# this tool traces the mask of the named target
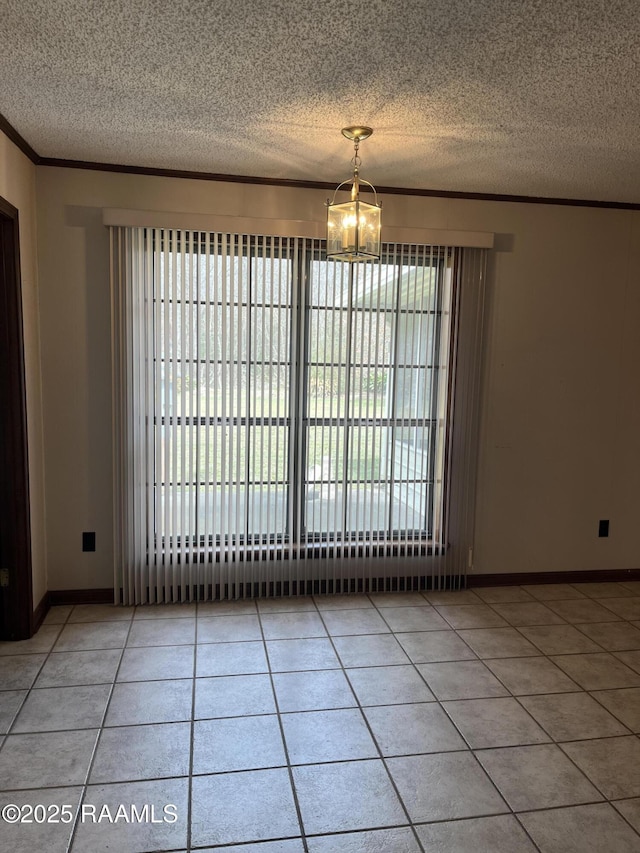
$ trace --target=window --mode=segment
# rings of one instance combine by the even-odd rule
[[[289,580],[314,578],[314,559],[442,554],[445,544],[453,343],[456,272],[461,250],[449,247],[387,245],[381,261],[353,264],[326,261],[321,240],[132,228],[115,230],[114,277],[114,326],[119,343],[115,362],[116,454],[119,541],[124,565],[137,563],[134,597],[145,594],[155,569],[171,570],[164,579],[187,589],[276,582],[285,561]]]
[[[193,551],[230,546],[237,548],[282,541],[288,528],[292,431],[291,403],[292,359],[292,262],[288,241],[250,241],[237,237],[150,231],[147,235],[153,259],[153,303],[149,322],[158,327],[153,335],[154,394],[149,415],[153,420],[153,467],[150,485],[153,490],[154,539]]]

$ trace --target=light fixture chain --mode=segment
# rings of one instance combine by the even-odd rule
[[[354,141],[354,156],[351,161],[354,167],[354,171],[358,171],[361,164],[361,159],[359,155],[359,139],[357,136]]]

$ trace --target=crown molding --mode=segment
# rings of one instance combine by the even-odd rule
[[[226,174],[98,162],[47,157],[40,156],[8,121],[5,117],[0,114],[0,128],[35,165],[59,168],[67,168],[127,174],[195,180],[283,187],[299,189],[314,189],[331,191],[335,190],[335,183],[281,178]],[[535,204],[627,210],[640,210],[640,203],[517,195],[451,191],[419,188],[376,186],[377,192],[382,194],[499,202]]]
[[[90,170],[161,177],[282,187],[300,189],[335,190],[335,183],[255,176],[201,172],[130,165],[41,157],[38,165],[54,167]],[[601,200],[578,199],[451,191],[418,188],[380,186],[376,185],[376,190],[379,195],[395,195],[532,204],[628,210],[640,210],[640,203],[620,202]]]
[[[31,161],[35,165],[40,165],[42,159],[37,153],[2,114],[0,112],[0,129]]]

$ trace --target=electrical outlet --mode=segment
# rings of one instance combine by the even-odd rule
[[[609,520],[603,520],[605,519],[599,521],[599,525],[598,534],[599,538],[607,538],[609,535]]]
[[[96,535],[94,531],[90,531],[88,532],[82,532],[82,552],[96,552]]]

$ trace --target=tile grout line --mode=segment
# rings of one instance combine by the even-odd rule
[[[192,803],[193,793],[193,766],[194,756],[195,722],[196,679],[198,652],[198,630],[197,603],[194,630],[194,647],[192,669],[191,704],[191,711],[189,723],[190,727],[189,748],[189,758],[187,792],[186,838],[186,851],[191,850],[192,832],[192,823],[193,807]]]
[[[593,788],[601,795],[603,799],[596,802],[605,803],[612,807],[612,801],[606,795],[602,789],[596,784],[594,780],[590,779],[586,772],[582,770],[568,753],[564,750],[562,748],[561,744],[567,742],[565,743],[578,742],[582,742],[586,740],[602,740],[602,737],[598,738],[579,739],[575,741],[556,741],[544,727],[544,726],[535,719],[522,704],[519,700],[520,697],[516,696],[509,691],[513,697],[518,703],[528,714],[533,720],[551,739],[551,743],[555,746],[561,750],[563,756],[568,759],[571,763]],[[554,662],[549,659],[553,656],[542,653],[542,657],[557,666]],[[584,804],[575,804],[567,806],[559,806],[556,808],[567,808],[576,807]],[[528,640],[522,632],[518,630],[521,627],[529,627],[527,626],[512,626],[524,637]],[[584,693],[586,695],[590,695],[588,691],[580,685],[576,685],[581,688],[580,692]],[[564,695],[562,694],[553,694],[544,693],[540,694],[531,694],[534,695]],[[629,620],[617,619],[619,620],[611,620],[616,622],[623,621],[629,624]],[[565,624],[575,628],[575,625],[565,620]],[[529,835],[526,829],[520,820],[517,820],[523,828],[525,832]],[[627,737],[630,735],[616,735],[610,737]],[[595,599],[588,598],[587,600],[591,601],[600,602]],[[634,827],[631,827],[639,836],[640,834]],[[508,748],[513,748],[511,749],[519,748],[519,746],[513,746],[511,747],[505,747]],[[518,813],[514,812],[514,814],[518,819]],[[565,599],[568,600],[581,600],[579,599]],[[597,644],[595,645],[600,645],[595,641],[591,640]],[[564,671],[559,667],[557,668],[561,671]],[[608,622],[605,624],[611,624],[611,622]],[[592,623],[583,623],[586,624],[594,624]],[[554,612],[552,608],[548,608]],[[504,683],[505,688],[508,687]],[[620,814],[617,809],[616,810],[617,813]],[[497,674],[493,673],[494,677]],[[497,675],[496,677],[501,681]],[[604,624],[606,623],[597,623],[600,624]],[[633,733],[629,733],[633,736]],[[589,636],[585,634],[584,636]],[[531,744],[532,746],[536,744]],[[604,650],[605,652],[608,650]],[[628,821],[625,822],[629,823]]]
[[[293,769],[291,764],[288,746],[286,740],[279,705],[278,697],[273,677],[273,672],[266,639],[262,622],[262,615],[259,607],[256,607],[258,622],[262,638],[263,650],[265,656],[270,684],[276,710],[277,720],[285,758],[288,777],[297,817],[304,853],[309,853],[307,838],[297,791],[293,774]]]
[[[83,787],[85,793],[88,782],[89,773],[95,757],[95,751],[101,735],[106,717],[108,706],[111,700],[111,695],[115,686],[117,677],[117,671],[113,680],[109,698],[108,703],[103,716],[103,721],[99,731],[99,736],[94,747],[94,755],[91,761],[89,770],[87,775],[87,779]],[[53,652],[53,646],[46,655],[44,660],[33,683],[31,688],[29,688],[18,711],[15,715],[11,728],[12,728],[15,723],[24,704],[27,698],[30,694],[32,689],[42,689],[40,688],[35,688],[34,685],[45,664],[49,657]],[[280,713],[285,714],[288,712],[280,712],[276,693],[275,688],[273,681],[270,663],[269,661],[268,652],[266,652],[266,640],[264,636],[264,632],[262,630],[262,636],[263,648],[265,649],[265,653],[267,653],[267,660],[269,664],[269,672],[271,680],[271,684],[272,690],[276,700],[276,712],[278,715],[281,724]],[[328,671],[341,671],[346,678],[352,690],[354,690],[348,675],[348,670],[342,663],[341,659],[339,655],[337,655],[340,666],[338,670],[334,669]],[[194,694],[196,682],[195,669],[194,670],[193,680],[192,701],[192,711],[191,718],[192,732],[195,719],[195,715]],[[602,804],[606,803],[610,805],[620,800],[633,799],[633,797],[626,797],[618,798],[614,800],[611,800],[603,796],[605,799],[597,801],[595,803]],[[417,668],[417,664],[410,659],[409,663],[418,674],[428,687],[430,686],[422,674]],[[605,624],[630,624],[631,620],[625,619],[623,618],[619,618]],[[586,695],[591,695],[589,691],[577,684],[578,689],[575,691],[568,691],[571,693],[582,693]],[[365,720],[365,721],[368,726],[368,721],[365,714],[364,715],[363,707],[360,703],[356,695],[357,706]],[[593,785],[596,790],[599,790],[598,786],[594,783],[589,778],[579,767],[577,767],[578,771],[584,776],[586,777],[588,782]],[[515,699],[522,708],[522,703],[520,702],[521,696],[514,695],[511,691],[507,689],[507,691],[510,697]],[[631,734],[623,735],[625,734],[608,736],[608,737],[612,738],[619,737],[627,737],[632,736],[637,737],[637,733],[631,732]],[[475,660],[481,663],[486,667],[485,660],[490,660],[493,658],[481,658],[477,654]],[[556,808],[560,809],[565,808],[572,808],[587,804],[574,804],[568,806],[548,807],[551,808]],[[542,657],[549,660],[551,656],[545,653],[540,650],[540,654],[530,657]],[[551,742],[554,745],[558,745],[562,743],[570,743],[575,741],[555,741],[552,737]],[[120,663],[122,662],[122,658],[127,647],[125,640],[125,645],[120,651]],[[196,658],[198,646],[197,639],[194,650],[194,668],[196,663]],[[615,713],[612,712],[600,703],[597,703],[602,707],[615,718],[617,718]],[[334,650],[337,654],[333,640],[333,635],[328,634],[329,639]],[[555,694],[544,693],[536,694],[525,694],[528,695],[563,695],[563,692]],[[374,607],[378,613],[383,619],[386,622],[382,613],[380,612],[381,608],[378,608],[374,602]],[[577,740],[579,741],[604,739],[602,738],[582,738]],[[527,812],[545,811],[548,809],[528,809]],[[286,751],[286,741],[284,740],[283,731],[281,725],[281,735],[285,749]],[[515,745],[510,748],[518,748],[518,746],[532,746],[536,744],[522,744],[520,745]],[[441,700],[435,697],[435,701],[442,706],[442,702],[448,700]],[[544,727],[533,718],[532,718],[537,725],[539,725],[542,730],[546,731]],[[518,627],[510,625],[509,627],[513,627],[519,634],[522,634]],[[616,809],[616,814],[619,814],[625,821],[627,824],[626,818]],[[379,635],[343,635],[346,636],[381,636]],[[290,764],[289,757],[287,751],[287,764],[290,770],[291,766]],[[498,682],[502,683],[500,678],[493,673],[491,673],[495,677]],[[396,633],[392,629],[391,633],[397,641]],[[172,680],[170,679],[153,679],[156,681]],[[560,624],[567,624],[572,627],[576,627],[576,626],[566,622]],[[468,818],[456,818],[452,820],[465,820]],[[295,787],[292,782],[292,788],[294,792],[294,798],[295,796]],[[564,755],[571,760],[569,756],[562,750],[563,755]],[[481,629],[459,629],[460,630],[483,630]],[[450,628],[453,632],[457,633],[458,629],[456,629]],[[317,670],[301,670],[302,672],[311,671],[319,671]],[[604,648],[604,652],[608,654],[612,653],[605,649]],[[383,755],[382,757],[383,763],[387,766]],[[404,808],[404,804],[401,797],[399,799]],[[620,689],[626,689],[624,688],[610,688],[611,690]],[[396,666],[404,666],[407,664],[396,664]],[[373,740],[377,747],[377,742],[374,736]],[[524,708],[525,712],[532,716],[527,710],[528,709]],[[190,771],[190,780],[189,785],[191,785],[191,778],[192,774]],[[637,835],[637,831],[634,826],[632,828]],[[324,623],[324,619],[322,619],[322,613],[320,613],[320,617]],[[452,720],[452,724],[457,728],[454,721]],[[300,824],[302,828],[302,825],[301,819],[299,815]],[[129,634],[131,630],[131,624],[129,625]],[[600,645],[597,642],[592,640],[596,645]],[[189,808],[191,804],[191,800],[189,798]],[[67,622],[70,617],[70,613],[67,617]],[[467,742],[463,734],[462,736],[466,743]],[[416,703],[403,703],[401,704],[414,704]],[[72,623],[75,624],[87,624],[85,623]],[[61,631],[59,631],[57,636],[60,636]],[[339,608],[332,612],[336,612],[341,608]],[[79,650],[73,650],[76,651],[87,651],[86,650]],[[368,666],[364,668],[376,668]],[[469,701],[472,701],[472,697],[469,697]],[[464,698],[458,701],[466,701]],[[578,599],[566,599],[569,600],[580,600]],[[427,631],[423,632],[418,633],[430,633]],[[588,654],[586,653],[574,653],[577,654]],[[243,848],[240,844],[238,849]],[[488,747],[485,749],[490,749],[494,747]],[[473,750],[470,748],[471,753],[473,754]],[[320,835],[324,835],[327,833],[317,834]],[[66,623],[62,623],[63,628]],[[54,647],[56,641],[58,641],[54,639]],[[538,603],[544,603],[542,600]],[[446,714],[446,709],[442,708],[445,712]],[[591,697],[596,699],[597,702],[597,697]],[[321,762],[324,763],[332,763],[330,762]],[[615,655],[611,655],[612,657],[616,657]],[[525,639],[529,640],[528,639],[525,635]],[[626,724],[622,723],[623,727]],[[576,628],[577,631],[581,629]],[[413,825],[411,822],[410,824],[412,827]],[[359,608],[352,608],[355,609],[361,609]],[[587,624],[593,624],[591,623],[584,623]],[[461,638],[462,642],[465,641]],[[512,656],[515,657],[521,657],[519,656]],[[492,671],[487,667],[490,672]],[[434,822],[427,822],[430,823],[436,823]],[[365,830],[358,830],[361,831],[367,831]],[[515,603],[521,603],[520,601]],[[410,633],[409,631],[404,633]],[[455,661],[451,662],[455,664]],[[120,668],[120,664],[118,670],[118,672]],[[427,704],[433,704],[432,702]],[[372,734],[371,730],[369,734]],[[493,783],[493,780],[489,780]],[[26,790],[25,788],[20,790]],[[518,815],[516,812],[516,818]],[[473,819],[472,817],[467,819]],[[624,662],[620,661],[625,665]],[[588,600],[593,600],[589,598]],[[431,602],[426,602],[429,604]],[[368,610],[370,608],[365,608]],[[549,661],[552,663],[554,661]],[[630,666],[630,668],[634,671]],[[387,771],[389,773],[388,768]],[[75,827],[74,832],[75,834]]]
[[[476,750],[469,745],[472,753],[479,765],[490,780],[509,809],[528,838],[538,851],[540,849],[531,836],[519,817],[519,813],[512,807],[507,798],[503,793],[475,754]],[[556,748],[560,748],[545,728],[540,724],[538,722],[518,700],[518,699],[495,672],[487,667],[492,674],[502,685],[508,692],[510,697],[514,699],[532,721],[536,725],[549,737],[551,738],[551,744],[546,744],[556,746]],[[508,749],[518,749],[524,746],[534,746],[539,745],[544,746],[545,744],[513,744],[515,745],[504,747],[486,747],[487,752],[488,751],[495,748]],[[589,784],[593,784],[583,771],[572,762],[576,768],[587,781]],[[526,639],[528,639],[517,627],[509,623],[509,627],[515,628],[518,633]],[[593,786],[595,790],[602,794],[602,792],[595,784]],[[540,655],[547,661],[549,657],[545,654]],[[487,658],[479,658],[486,667],[485,661]],[[455,721],[447,713],[447,715],[455,726]],[[461,731],[461,735],[468,744],[468,742]],[[501,614],[496,610],[495,612],[503,618]],[[562,749],[562,754],[566,756],[566,753]],[[489,603],[489,607],[493,610],[494,609]],[[545,811],[545,809],[540,809],[540,811]],[[456,634],[459,632],[456,628]],[[446,708],[443,709],[446,714]],[[492,661],[492,658],[487,659]],[[542,695],[549,695],[547,694],[539,694]],[[479,749],[478,751],[483,751]]]
[[[126,648],[127,641],[133,624],[134,611],[131,616],[127,633],[122,646],[120,657],[111,685],[109,693],[102,717],[102,721],[99,727],[85,775],[85,780],[82,788],[78,807],[66,848],[66,853],[71,853],[71,851],[76,839],[80,816],[87,793],[89,785],[89,781],[104,728],[104,723],[106,719],[111,701]]]
[[[364,711],[356,691],[348,675],[348,671],[340,655],[331,635],[329,633],[329,640],[336,656],[340,664],[340,669],[349,684],[355,699],[361,717],[367,729],[378,754],[391,785],[405,815],[411,831],[421,853],[425,853],[425,849],[416,831],[413,821],[389,768],[389,767],[371,727],[368,719]],[[403,648],[403,651],[407,657],[407,662],[411,663],[408,655]],[[328,633],[328,630],[321,613],[320,616]],[[376,827],[371,830],[375,831]]]
[[[460,750],[460,752],[471,755],[478,768],[492,786],[509,811],[512,816],[516,814],[507,800],[498,787],[496,783],[481,763],[475,754],[474,750],[469,743],[469,742],[459,727],[447,712],[442,703],[445,700],[440,700],[438,696],[432,690],[427,680],[417,668],[416,664],[414,662],[414,666],[425,683],[434,696],[436,702],[442,712],[451,723],[467,747],[465,750]],[[451,629],[465,645],[467,645],[461,637],[459,637],[457,630],[451,626]],[[453,818],[451,820],[458,820],[461,818]],[[475,654],[477,653],[472,649],[470,650]],[[481,661],[477,656],[476,660]],[[411,824],[413,829],[413,821]],[[474,604],[469,606],[475,606]],[[505,814],[503,811],[501,814]],[[537,845],[535,845],[537,850]],[[420,753],[415,754],[419,755]]]
[[[561,747],[562,743],[566,743],[583,742],[591,740],[601,740],[607,737],[611,739],[619,737],[625,737],[636,735],[627,728],[629,733],[625,734],[616,735],[601,737],[603,736],[588,738],[579,738],[571,740],[561,741],[556,740],[544,726],[538,721],[534,717],[520,701],[523,695],[519,696],[514,694],[498,676],[490,670],[494,676],[498,679],[509,692],[512,698],[514,698],[532,720],[537,725],[544,731],[551,740],[551,744],[556,746],[561,749],[562,754],[571,761],[571,762],[581,774],[604,798],[604,802],[611,803],[611,801],[594,781],[590,779],[586,773],[576,763]],[[551,693],[547,692],[535,694],[526,694],[529,695],[565,695],[565,693],[580,693],[586,695],[590,695],[588,690],[575,682],[579,690],[575,691],[570,691],[555,693]],[[554,662],[549,659],[553,656],[542,652],[540,656],[547,660],[555,666],[557,666]],[[519,746],[534,746],[537,744],[521,744],[500,748],[519,748]],[[512,626],[528,640],[524,634],[518,630],[521,627],[529,627],[527,626]],[[586,600],[600,602],[595,599],[587,598]],[[575,627],[572,623],[566,622],[570,627]],[[573,681],[567,673],[563,673],[568,677]],[[624,621],[628,623],[628,620],[615,620],[618,621]],[[556,667],[562,672],[564,672],[560,667]],[[581,600],[579,599],[565,599],[568,600]],[[493,747],[487,747],[484,749],[490,749]],[[575,653],[578,654],[588,654],[586,653]],[[623,726],[626,725],[620,721]],[[483,662],[488,659],[483,659]],[[605,624],[612,624],[608,622]],[[488,658],[490,661],[492,658]]]
[[[571,762],[581,774],[585,778],[589,784],[593,785],[594,789],[599,792],[604,799],[605,802],[611,804],[611,802],[595,783],[590,779],[584,771],[579,767],[576,764],[566,752],[562,750],[558,742],[553,739],[548,731],[539,723],[519,701],[519,697],[515,696],[512,692],[502,680],[491,670],[487,667],[492,674],[503,686],[507,691],[510,697],[502,697],[505,698],[511,698],[515,699],[518,704],[525,712],[533,722],[535,725],[539,726],[542,731],[551,739],[551,742],[545,745],[554,745],[561,749],[563,755],[571,760]],[[442,709],[447,715],[447,717],[452,723],[463,739],[465,743],[467,743],[471,752],[481,768],[485,774],[489,779],[496,789],[504,801],[507,806],[511,809],[511,812],[517,819],[518,815],[510,805],[506,798],[502,794],[497,785],[492,778],[487,772],[480,762],[475,754],[476,750],[469,744],[469,742],[462,732],[456,724],[454,719],[448,714],[446,708],[443,707],[440,699],[436,695],[436,700],[440,705]],[[538,744],[517,744],[509,747],[501,747],[504,748],[510,748],[514,749],[518,748],[522,746],[534,746]],[[521,821],[518,821],[521,826],[522,826],[523,830],[533,843],[537,847],[533,841],[525,827],[522,825]],[[475,630],[473,629],[456,629],[452,624],[452,628],[458,636],[459,636],[458,632],[460,630]],[[579,686],[581,685],[575,685],[581,689],[574,692],[581,692],[586,694],[588,692]],[[542,652],[540,656],[549,661],[549,656]],[[563,695],[561,694],[552,694],[545,693],[541,694],[532,694],[535,695]],[[479,659],[486,667],[485,659],[479,658]],[[489,750],[497,747],[487,747],[483,749]],[[462,699],[458,701],[473,701],[471,700],[466,700]],[[424,679],[428,687],[429,687],[428,681]],[[474,605],[459,605],[462,606],[476,606]],[[516,626],[511,626],[509,627],[513,627],[517,630]],[[589,738],[592,739],[602,739],[600,738]],[[463,638],[459,637],[460,638],[464,642]],[[562,806],[565,807],[572,807],[570,806]],[[517,632],[521,634],[520,630]],[[481,629],[474,629],[477,630],[483,630]],[[446,619],[446,616],[442,617]],[[570,624],[569,622],[564,624]],[[488,630],[492,630],[489,627]],[[560,667],[558,668],[561,672]],[[627,735],[621,735],[624,736],[629,736]],[[618,736],[612,736],[615,737],[620,737]],[[603,802],[603,801],[596,801],[599,802]],[[423,673],[418,673],[421,675]],[[549,662],[553,663],[552,661]]]
[[[0,754],[6,744],[8,736],[13,733],[13,729],[31,693],[35,689],[35,684],[49,659],[54,647],[64,628],[66,623],[61,623],[57,626],[59,629],[48,652],[44,653],[45,656],[32,681],[30,687],[25,689],[27,690],[15,714],[7,731],[3,736],[4,740],[0,746]],[[18,691],[26,688],[16,688]],[[66,617],[69,618],[70,614]]]

